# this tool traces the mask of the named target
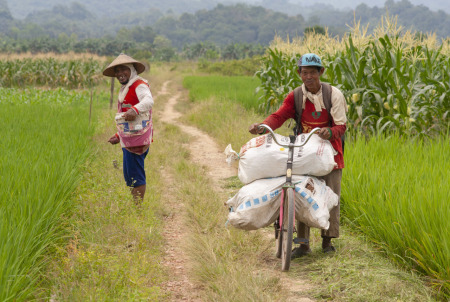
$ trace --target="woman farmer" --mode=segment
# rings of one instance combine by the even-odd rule
[[[116,144],[120,143],[123,153],[123,171],[126,184],[131,188],[131,192],[136,202],[142,201],[144,197],[146,188],[146,177],[144,167],[144,161],[149,151],[149,147],[152,141],[153,132],[152,121],[152,108],[154,103],[149,86],[148,81],[138,76],[146,69],[143,64],[124,54],[120,54],[103,72],[103,75],[110,77],[115,77],[122,85],[119,92],[118,101],[118,112],[116,115],[116,121],[118,132],[107,141],[112,144]]]

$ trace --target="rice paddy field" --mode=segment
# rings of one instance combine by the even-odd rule
[[[208,76],[185,76],[183,84],[189,91],[189,97],[193,100],[198,100],[207,99],[214,96],[215,99],[219,102],[224,99],[235,101],[243,105],[246,109],[251,110],[258,106],[258,99],[255,95],[257,89],[261,83],[259,79],[255,77],[243,76],[219,76],[212,75]]]
[[[339,87],[347,98],[349,135],[346,141],[342,191],[342,221],[370,240],[374,247],[401,267],[418,272],[435,291],[438,298],[444,301],[450,299],[450,205],[448,201],[450,177],[450,141],[449,136],[450,94],[450,42],[437,41],[431,36],[425,41],[417,41],[412,34],[400,30],[391,22],[386,22],[370,37],[359,27],[354,28],[351,35],[339,40],[325,36],[310,36],[294,41],[275,39],[255,77],[185,76],[184,84],[193,99],[212,99],[219,103],[225,99],[242,104],[244,114],[266,115],[277,109],[287,93],[300,84],[294,68],[299,53],[315,52],[321,55],[327,67],[323,79]],[[96,77],[103,63],[81,60],[63,62],[43,57],[32,62],[27,58],[10,58],[8,63],[0,63],[0,75],[13,71],[15,77],[3,76],[1,86],[15,88],[0,88],[0,125],[2,131],[0,150],[0,301],[24,301],[32,299],[44,280],[43,275],[57,245],[64,241],[67,234],[67,218],[78,205],[71,195],[80,180],[81,171],[91,153],[98,98],[94,96],[92,105],[88,88],[100,84]],[[40,64],[47,64],[47,73],[33,77]],[[107,99],[106,95],[99,95],[101,100]],[[89,74],[81,78],[76,74]]]
[[[65,236],[65,220],[76,205],[70,197],[80,178],[80,169],[84,165],[92,147],[89,140],[95,130],[90,125],[90,93],[86,91],[71,91],[63,89],[52,90],[0,88],[0,126],[3,130],[0,150],[0,301],[23,301],[32,297],[40,283],[52,250]]]
[[[345,153],[346,167],[343,174],[342,195],[342,208],[345,222],[369,237],[376,248],[384,251],[393,261],[417,271],[428,277],[428,283],[444,295],[449,295],[450,265],[450,244],[449,240],[450,228],[450,207],[448,203],[450,176],[450,140],[447,133],[433,140],[427,141],[413,140],[395,135],[387,138],[374,136],[368,139],[360,137],[346,144]]]

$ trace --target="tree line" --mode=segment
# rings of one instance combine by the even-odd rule
[[[219,4],[211,10],[200,10],[194,13],[176,14],[172,12],[161,13],[157,8],[135,13],[128,13],[112,18],[99,18],[80,3],[75,2],[64,5],[56,5],[50,10],[44,10],[31,13],[23,20],[13,19],[5,0],[0,0],[0,52],[49,52],[64,53],[69,51],[82,52],[90,52],[101,55],[112,55],[125,51],[157,60],[173,60],[181,56],[187,58],[203,57],[210,58],[230,58],[234,59],[251,56],[263,53],[263,49],[272,41],[275,34],[284,37],[302,36],[306,32],[313,31],[323,34],[325,25],[331,35],[343,35],[348,29],[347,24],[352,24],[355,18],[365,24],[376,26],[387,9],[390,15],[397,14],[399,24],[425,33],[434,32],[443,38],[450,35],[450,16],[442,11],[432,12],[422,6],[414,6],[407,0],[397,2],[387,0],[384,8],[370,8],[364,4],[359,5],[354,12],[337,11],[325,8],[321,9],[320,14],[312,15],[306,20],[302,15],[290,16],[286,14],[269,10],[260,6],[251,6],[242,4],[228,5]]]

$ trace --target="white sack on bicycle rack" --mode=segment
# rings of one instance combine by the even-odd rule
[[[228,221],[231,225],[237,228],[247,230],[255,230],[269,225],[275,221],[279,214],[280,198],[282,190],[282,186],[285,182],[285,177],[278,177],[280,178],[265,179],[257,180],[249,184],[242,187],[237,194],[226,202],[227,207],[229,208]]]
[[[255,180],[251,183],[242,187],[238,193],[233,198],[229,199],[226,203],[230,211],[228,215],[228,222],[233,226],[240,229],[249,230],[254,230],[268,226],[278,218],[281,198],[282,187],[286,180],[285,176],[276,178]],[[295,185],[295,207],[296,211],[295,216],[297,220],[302,222],[311,227],[325,229],[329,229],[329,211],[338,204],[338,197],[330,188],[325,185],[325,182],[314,177],[294,175],[292,181]]]
[[[327,230],[329,227],[330,210],[338,205],[338,195],[333,192],[325,183],[324,181],[314,177],[306,176],[293,176],[293,183],[295,183],[295,206],[296,212],[295,216],[297,220],[303,222],[308,226]]]
[[[242,147],[239,154],[239,161],[238,176],[241,181],[246,184],[258,179],[281,176],[286,174],[286,165],[288,157],[288,148],[281,147],[274,142],[271,134],[266,134],[252,139],[244,145]],[[304,175],[323,176],[329,174],[335,166],[334,156],[336,152],[329,141],[321,139],[320,136],[313,134],[305,146],[298,148],[294,148],[293,169],[292,173],[295,175]],[[282,144],[289,144],[289,138],[278,134],[275,134],[278,141]],[[296,140],[296,144],[302,143],[306,138],[306,134],[300,134]]]

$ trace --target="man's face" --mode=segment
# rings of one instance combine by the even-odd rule
[[[127,67],[123,65],[119,65],[114,68],[115,74],[115,76],[122,85],[126,85],[128,82],[130,78],[131,74],[131,70]]]
[[[319,91],[320,87],[320,77],[323,73],[324,72],[324,68],[321,68],[320,72],[317,68],[318,67],[307,66],[303,66],[299,72],[299,74],[308,91],[315,93]]]

